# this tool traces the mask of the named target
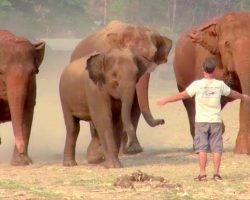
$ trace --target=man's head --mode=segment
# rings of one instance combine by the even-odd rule
[[[210,74],[213,73],[216,67],[216,60],[214,58],[210,57],[209,57],[207,58],[206,58],[203,64],[203,69],[206,73]]]

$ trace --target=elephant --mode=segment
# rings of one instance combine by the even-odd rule
[[[85,39],[80,42],[73,51],[71,57],[71,61],[75,60],[90,53],[94,51],[105,53],[109,51],[114,48],[129,48],[135,55],[142,56],[151,62],[158,65],[167,62],[168,55],[171,49],[172,45],[172,41],[168,38],[159,34],[159,33],[148,27],[137,26],[119,21],[112,21],[102,29],[97,32],[92,34]],[[132,120],[136,131],[139,119],[141,113],[148,124],[152,127],[165,123],[163,119],[154,119],[152,115],[149,107],[148,96],[148,86],[150,78],[150,73],[145,73],[138,82],[136,86],[136,94],[137,98],[134,99],[134,107],[132,115]],[[129,152],[126,148],[123,148],[124,153],[137,153],[142,151],[141,147]],[[99,141],[94,138],[97,135],[96,130],[92,125],[91,130],[93,141],[91,142]],[[126,134],[122,140],[122,146],[124,147],[126,142]]]
[[[125,132],[128,134],[128,138],[132,137],[132,140],[128,139],[128,144],[129,148],[133,148],[139,145],[135,134],[135,130],[131,118],[131,111],[135,95],[136,83],[142,75],[155,68],[155,64],[140,56],[135,55],[127,48],[122,49],[113,49],[106,53],[94,52],[73,61],[64,69],[61,76],[59,89],[61,102],[66,129],[66,140],[65,144],[63,166],[72,166],[77,165],[75,158],[75,147],[80,128],[79,123],[80,120],[91,121],[97,130],[98,135],[93,140],[97,139],[97,142],[91,143],[90,147],[94,145],[96,149],[88,149],[87,156],[88,163],[100,163],[104,160],[104,167],[111,168],[123,167],[118,158],[118,154],[121,141],[122,133]],[[100,156],[96,156],[97,151]]]
[[[222,80],[233,89],[248,95],[250,94],[250,33],[250,13],[244,12],[230,12],[232,13],[227,13],[222,16],[216,17],[189,31],[181,35],[177,43],[176,48],[174,62],[174,69],[178,90],[182,91],[193,81],[202,77],[202,64],[206,57],[214,57],[217,61],[216,78]],[[235,153],[246,154],[250,154],[250,106],[249,102],[241,101],[240,106],[239,129],[234,150]],[[195,114],[194,99],[188,99],[183,101],[188,114],[191,134],[194,138],[194,116]],[[229,102],[233,100],[229,98],[225,97],[221,99],[221,104],[222,108]]]
[[[27,165],[33,163],[28,154],[28,147],[32,123],[34,108],[36,101],[36,75],[39,71],[39,67],[43,60],[45,48],[45,44],[43,41],[33,44],[28,40],[24,38],[16,36],[12,33],[6,30],[0,30],[0,123],[12,121],[13,133],[14,131],[15,145],[13,155],[11,162],[12,165]]]

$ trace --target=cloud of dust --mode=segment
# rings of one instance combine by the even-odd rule
[[[59,92],[58,88],[59,84],[59,79],[62,71],[69,61],[72,50],[62,51],[54,51],[52,47],[48,43],[45,51],[46,53],[38,75],[37,76],[37,102],[35,110],[29,147],[29,153],[34,162],[43,161],[51,161],[55,160],[61,163],[65,140],[65,129],[59,96]],[[157,111],[155,104],[155,96],[152,96],[152,91],[159,90],[159,89],[165,92],[161,95],[166,95],[167,91],[172,90],[176,91],[176,85],[173,70],[174,44],[170,53],[167,64],[160,65],[151,75],[150,90],[149,96],[153,114]],[[5,123],[0,125],[0,135],[2,139],[2,144],[0,147],[0,163],[4,162],[8,163],[11,158],[14,145],[14,140],[11,123]],[[171,24],[171,18],[166,14],[164,19],[158,12],[151,12],[148,10],[141,10],[138,14],[138,10],[134,10],[136,14],[128,18],[129,23],[143,24],[148,21],[153,19],[152,23],[157,25],[161,24],[164,28],[167,24]],[[39,38],[33,38],[37,28],[28,27],[31,32],[27,33],[26,29],[21,29],[20,22],[14,18],[10,18],[8,22],[2,26],[3,29],[7,29],[18,35],[24,36],[33,41]],[[77,156],[84,156],[85,153],[90,140],[89,128],[87,122],[81,122],[81,129],[77,143]],[[152,129],[147,125],[145,124],[144,120],[140,120],[138,133],[139,141],[152,141],[151,130],[157,131],[157,128]],[[161,7],[163,13],[169,12],[168,13],[170,17],[172,8],[171,5],[167,11],[167,4],[164,4],[165,7]],[[89,24],[83,27],[83,30],[91,32],[97,28],[97,26],[90,27]],[[178,12],[176,23],[177,23],[176,27],[182,23],[182,18],[178,18],[182,14]],[[56,34],[58,38],[62,37],[58,32],[56,33],[50,33],[54,38]],[[64,45],[59,41],[55,41],[54,44],[59,46]],[[184,16],[184,18],[189,20],[188,17]],[[179,35],[175,35],[176,39]],[[163,117],[161,113],[159,117]]]
[[[39,73],[37,76],[37,94],[36,103],[33,121],[29,146],[29,154],[34,163],[41,162],[52,162],[61,163],[62,161],[66,133],[59,95],[59,81],[61,73],[69,61],[70,57],[72,51],[52,51],[47,45],[43,62],[39,69]],[[9,163],[11,159],[14,146],[14,139],[11,122],[1,124],[0,130],[2,141],[0,148],[0,163]],[[76,159],[85,159],[86,150],[90,140],[90,134],[88,122],[81,121],[81,128],[77,142],[76,155]],[[139,128],[138,132],[144,132],[138,136],[141,142],[146,141],[148,144],[148,138],[147,133],[150,135],[151,128],[142,119],[139,124]],[[160,72],[156,70],[152,75],[151,88],[154,89],[155,83],[159,80],[158,75]],[[165,84],[165,80],[163,80],[162,87],[164,88]],[[164,65],[158,67],[165,68],[168,66]]]
[[[66,133],[60,101],[59,94],[59,79],[62,71],[68,63],[73,49],[72,43],[72,49],[69,48],[69,39],[64,45],[60,39],[59,40],[47,41],[44,59],[39,69],[39,73],[37,76],[37,94],[36,103],[29,145],[29,154],[35,163],[41,161],[52,161],[61,162],[63,154]],[[0,146],[0,163],[9,163],[11,159],[14,146],[14,137],[11,122],[0,124],[0,135],[3,143]],[[90,141],[90,133],[88,123],[81,121],[81,128],[77,142],[76,156],[83,157],[85,158],[87,147]],[[151,86],[160,86],[155,84],[159,79],[164,82],[160,84],[164,89],[165,83],[165,75],[169,76],[172,80],[173,74],[169,65],[160,65],[152,75]],[[144,133],[151,130],[148,125],[143,122],[141,126]],[[33,41],[27,34],[25,37]],[[70,42],[75,44],[75,38]],[[11,29],[9,30],[18,35],[16,32]],[[14,21],[11,26],[15,27]],[[52,50],[54,47],[59,49]],[[164,76],[159,77],[160,73]]]
[[[37,96],[30,141],[29,146],[29,153],[34,162],[43,161],[56,161],[61,162],[62,158],[66,134],[59,96],[59,79],[62,71],[69,61],[71,52],[57,52],[47,51],[42,64],[40,67],[40,71],[37,77]],[[12,129],[12,125],[10,122],[1,124],[0,128],[2,143],[0,146],[0,163],[8,163],[11,159],[14,146],[14,138]],[[84,156],[88,145],[90,141],[90,136],[87,122],[81,122],[81,130],[79,134],[76,153],[80,156]]]

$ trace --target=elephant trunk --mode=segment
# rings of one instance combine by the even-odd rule
[[[148,89],[150,77],[150,75],[149,73],[145,73],[139,80],[137,83],[136,88],[137,96],[140,109],[143,116],[145,120],[148,124],[149,126],[154,127],[161,124],[164,124],[164,120],[162,119],[154,119],[154,118],[151,113],[149,106],[148,93]]]
[[[128,138],[127,145],[127,151],[130,147],[131,148],[136,144],[138,144],[138,141],[136,136],[135,129],[132,123],[131,118],[131,111],[135,93],[135,84],[137,83],[133,82],[135,83],[126,84],[125,88],[123,88],[123,93],[121,96],[122,106],[121,110],[121,114],[123,125],[123,131],[126,132]]]
[[[11,73],[11,75],[7,76],[6,80],[7,94],[9,105],[11,116],[13,130],[15,138],[15,145],[20,156],[24,156],[27,152],[26,153],[25,137],[23,132],[24,118],[24,107],[27,94],[28,76],[28,75],[23,73],[21,69],[16,69],[16,71]]]

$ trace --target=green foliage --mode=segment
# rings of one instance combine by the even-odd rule
[[[61,1],[52,0],[2,0],[0,6],[0,21],[2,29],[7,29],[16,33],[16,34],[23,35],[30,38],[41,37],[58,37],[59,34],[62,37],[81,37],[89,31],[83,27],[93,24],[88,16],[85,11],[85,7],[87,0],[59,0]]]
[[[110,6],[111,8],[110,7],[111,13],[113,18],[119,19],[121,20],[126,21],[127,17],[126,18],[127,14],[127,9],[129,8],[130,0],[125,1],[123,0],[115,0],[115,2],[114,0]]]
[[[0,8],[2,8],[11,7],[11,4],[9,0],[1,0],[0,3]]]
[[[103,24],[113,20],[121,20],[130,23],[153,27],[161,32],[174,37],[180,33],[210,18],[235,10],[242,10],[246,11],[250,10],[250,0],[225,0],[221,1],[209,0],[187,0],[183,1],[179,0],[0,0],[0,17],[1,29],[7,29],[17,34],[29,37],[29,38],[42,37],[83,37],[100,28]]]
[[[234,3],[234,7],[237,9],[244,10],[245,11],[249,11],[250,9],[250,0],[234,0],[233,3]]]

